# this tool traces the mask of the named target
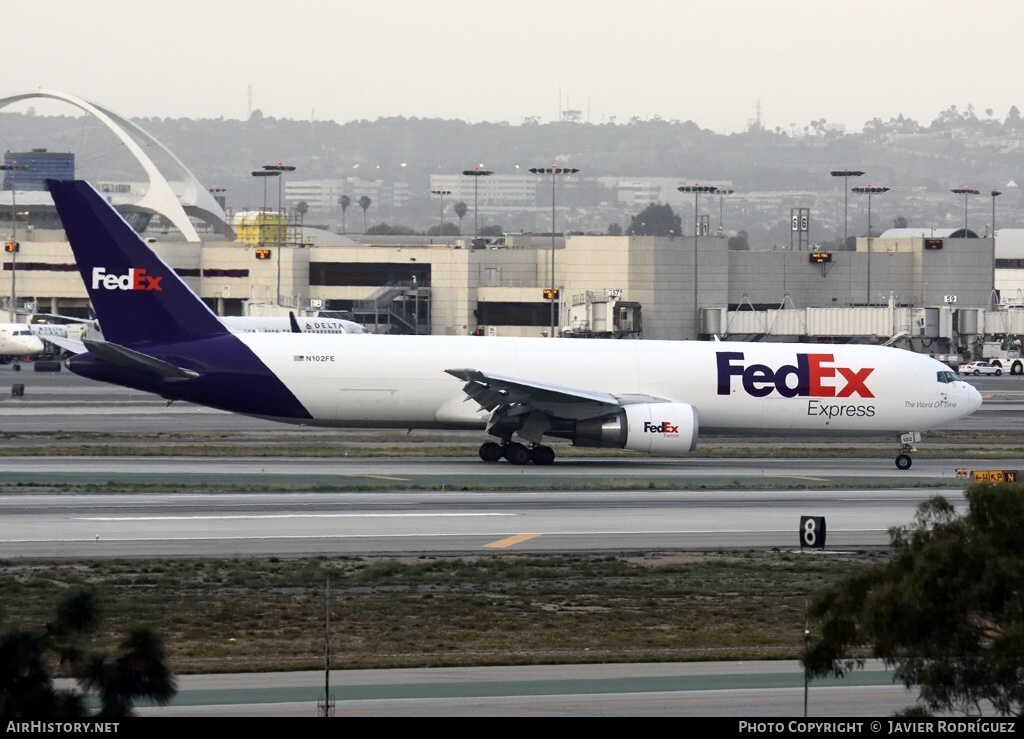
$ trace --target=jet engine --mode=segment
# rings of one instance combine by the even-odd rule
[[[698,434],[698,413],[692,405],[680,403],[629,404],[613,414],[595,418],[576,421],[572,440],[575,445],[585,447],[618,448],[655,454],[676,455],[692,452],[695,448]]]

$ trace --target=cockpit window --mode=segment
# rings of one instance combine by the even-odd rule
[[[937,374],[937,380],[941,383],[950,383],[958,381],[958,377],[957,374],[951,371],[938,371]]]

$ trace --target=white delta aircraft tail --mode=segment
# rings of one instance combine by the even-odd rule
[[[494,437],[479,448],[482,460],[549,465],[556,456],[544,437],[566,439],[579,446],[615,448],[678,456],[694,450],[699,430],[766,436],[773,432],[808,432],[823,437],[844,433],[915,432],[942,426],[972,413],[982,405],[979,392],[938,361],[905,350],[875,346],[672,341],[638,341],[293,333],[240,333],[229,331],[86,181],[47,181],[104,334],[104,341],[85,341],[87,351],[68,360],[70,370],[82,376],[181,400],[275,421],[313,426],[478,429]],[[910,468],[910,444],[905,442],[895,464],[902,469]]]

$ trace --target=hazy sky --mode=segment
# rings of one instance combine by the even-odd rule
[[[165,3],[118,0],[7,0],[0,16],[5,31],[0,96],[44,87],[81,96],[130,117],[245,118],[252,107],[272,117],[344,121],[392,116],[520,122],[529,115],[545,122],[556,119],[561,108],[580,110],[585,121],[626,123],[631,117],[690,120],[720,133],[743,130],[760,105],[763,125],[788,129],[821,118],[858,132],[869,118],[905,115],[926,124],[952,104],[962,111],[971,103],[980,118],[988,108],[1001,120],[1013,104],[1024,110],[1024,89],[1018,63],[1024,4],[1021,0],[601,0],[170,0]],[[36,103],[40,114],[73,113],[65,105]]]

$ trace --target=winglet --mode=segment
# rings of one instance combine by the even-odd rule
[[[46,180],[47,184],[67,235],[81,275],[106,339],[121,346],[130,347],[151,342],[168,342],[222,335],[228,332],[213,313],[160,257],[156,255],[128,224],[89,183],[82,181]]]

